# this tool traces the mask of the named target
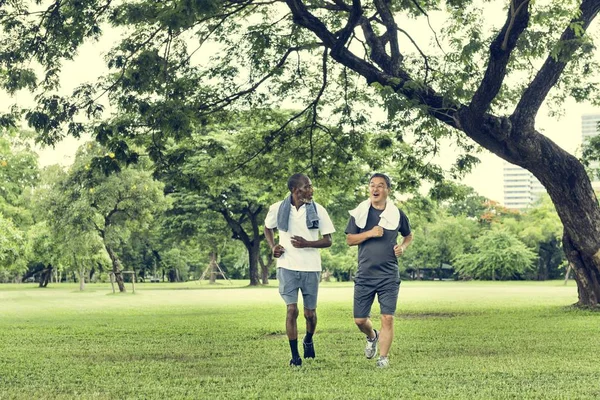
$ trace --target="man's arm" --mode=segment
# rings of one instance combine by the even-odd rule
[[[332,246],[332,238],[331,234],[326,234],[321,238],[315,241],[309,241],[299,236],[292,236],[291,241],[292,245],[296,248],[326,248]]]
[[[279,244],[275,244],[274,238],[274,234],[273,229],[267,228],[266,225],[264,228],[264,232],[265,238],[268,244],[272,251],[273,255],[275,258],[279,258],[285,251],[284,247]]]
[[[346,236],[346,243],[350,246],[358,245],[369,239],[383,236],[383,228],[380,226],[375,226],[370,230],[355,234],[347,233]]]
[[[397,257],[403,254],[413,240],[413,235],[411,232],[410,234],[404,237],[402,242],[399,246],[398,244],[394,246],[394,252]]]

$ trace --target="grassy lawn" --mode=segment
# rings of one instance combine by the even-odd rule
[[[577,297],[574,282],[517,283],[465,282],[402,282],[396,324],[396,337],[390,357],[391,367],[386,370],[375,369],[374,360],[366,360],[363,355],[364,339],[352,322],[352,283],[324,283],[319,298],[319,324],[315,342],[317,359],[305,361],[302,368],[288,368],[289,352],[284,327],[285,309],[275,286],[248,289],[245,281],[235,283],[136,284],[136,294],[113,294],[109,284],[87,285],[87,292],[79,293],[77,285],[62,284],[39,290],[33,285],[0,285],[0,399],[204,398],[209,399],[365,399],[369,398],[420,399],[600,399],[600,313],[571,309]]]

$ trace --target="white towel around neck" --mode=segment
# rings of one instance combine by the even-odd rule
[[[386,201],[386,206],[383,212],[381,213],[378,225],[387,230],[397,230],[399,225],[400,215],[399,209],[398,209],[389,198]],[[368,214],[371,204],[371,200],[367,199],[359,204],[355,209],[349,211],[349,213],[355,220],[356,225],[361,229],[364,229],[367,221]]]

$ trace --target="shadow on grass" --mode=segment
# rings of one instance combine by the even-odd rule
[[[120,296],[135,295],[139,295],[139,293],[137,290],[134,294],[132,291],[122,292],[118,292],[118,291],[114,293],[112,292],[110,292],[105,295],[110,296]]]
[[[430,319],[437,318],[435,319],[451,318],[467,316],[469,313],[459,313],[453,312],[455,313],[445,312],[425,312],[421,313],[403,313],[405,314],[395,313],[395,317],[399,319]]]
[[[198,284],[197,286],[175,287],[142,287],[141,290],[148,291],[176,290],[193,290],[230,289],[278,289],[278,286],[272,285],[260,285],[256,286],[246,285],[245,286],[222,284]]]

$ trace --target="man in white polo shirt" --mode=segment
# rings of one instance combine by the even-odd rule
[[[316,306],[321,270],[321,258],[318,249],[330,247],[332,243],[331,235],[335,229],[325,208],[312,201],[313,191],[311,180],[304,174],[294,174],[287,180],[290,193],[284,200],[271,205],[265,221],[265,237],[277,261],[277,276],[280,294],[287,306],[286,329],[292,355],[290,366],[302,366],[302,360],[298,351],[298,338],[297,320],[299,313],[297,305],[298,299],[298,290],[302,290],[304,313],[306,321],[306,334],[303,341],[304,358],[315,358],[313,338],[317,322]],[[279,243],[275,244],[274,231],[277,227],[279,234]]]

